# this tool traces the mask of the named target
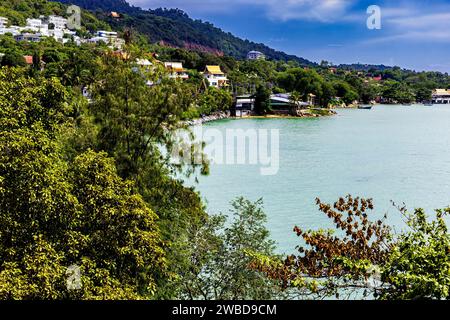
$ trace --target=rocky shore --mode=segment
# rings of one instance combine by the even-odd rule
[[[338,113],[330,109],[311,109],[307,110],[299,110],[296,116],[282,113],[278,114],[268,114],[264,116],[252,115],[241,117],[237,117],[233,119],[248,118],[309,118],[314,118],[328,116],[336,115]],[[189,126],[194,126],[203,124],[209,122],[225,119],[230,119],[232,118],[229,112],[216,112],[216,113],[196,119],[185,121],[185,124]]]
[[[229,112],[217,112],[215,113],[207,116],[203,116],[202,118],[186,121],[186,124],[190,126],[200,125],[205,123],[219,120],[231,118]]]

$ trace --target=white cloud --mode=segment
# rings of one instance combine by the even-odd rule
[[[432,5],[424,6],[423,3],[417,4],[412,3],[408,6],[392,8],[382,8],[383,29],[386,33],[380,37],[372,38],[364,43],[374,43],[393,42],[403,40],[408,42],[443,43],[450,42],[450,34],[448,31],[450,28],[450,6]]]
[[[179,8],[191,13],[209,13],[213,12],[218,13],[230,12],[239,13],[240,7],[250,5],[263,10],[269,18],[282,21],[293,20],[317,20],[323,22],[339,21],[345,16],[349,7],[357,1],[355,0],[229,0],[225,1],[221,0],[131,0],[130,3],[146,8],[166,7],[175,8]]]

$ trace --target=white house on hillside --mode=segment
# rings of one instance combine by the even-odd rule
[[[221,66],[216,66],[208,65],[205,70],[203,74],[204,78],[208,80],[210,86],[218,88],[227,87],[229,81],[227,77],[222,71],[220,67]]]
[[[118,33],[116,32],[102,30],[97,32],[97,36],[93,38],[88,42],[98,43],[102,41],[109,45],[111,48],[120,50],[125,44],[125,40],[118,37]]]
[[[48,18],[48,24],[52,24],[53,25],[55,29],[66,29],[67,27],[68,20],[63,17],[59,16],[50,15]]]
[[[179,62],[165,62],[164,64],[169,73],[169,78],[174,79],[184,79],[184,80],[189,78],[189,76],[186,71],[183,67],[183,64]]]
[[[262,53],[258,51],[250,51],[247,55],[247,60],[254,60],[265,59],[265,55]]]
[[[43,24],[41,19],[26,19],[26,28],[29,28],[33,30],[38,30],[43,27]]]
[[[4,17],[0,17],[0,27],[3,26],[7,26],[8,22],[8,18]]]

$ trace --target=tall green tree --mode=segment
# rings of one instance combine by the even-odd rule
[[[264,85],[261,85],[257,87],[256,92],[254,95],[255,103],[255,112],[260,115],[264,115],[268,112],[270,111],[270,104],[271,90]]]
[[[60,144],[57,138],[72,112],[66,100],[67,92],[58,81],[32,78],[23,75],[21,69],[7,69],[0,70],[0,222],[2,229],[0,236],[0,299],[136,299],[151,298],[155,296],[157,281],[166,271],[164,244],[156,221],[157,216],[134,190],[132,183],[119,177],[112,159],[107,158],[106,154],[87,151],[68,162],[62,157]],[[78,285],[70,287],[71,267],[79,268]]]
[[[168,260],[172,278],[161,277],[158,293],[161,298],[173,298],[178,296],[182,287],[184,272],[191,267],[191,257],[194,253],[192,242],[194,234],[206,223],[207,216],[200,198],[195,190],[184,186],[183,178],[203,165],[189,164],[176,164],[171,161],[172,149],[178,146],[174,134],[179,127],[183,115],[191,106],[194,100],[195,89],[191,84],[171,80],[166,77],[163,68],[156,63],[153,69],[141,68],[135,62],[140,53],[130,48],[129,53],[120,57],[107,54],[101,63],[97,82],[92,87],[92,97],[94,102],[90,109],[99,128],[97,149],[106,151],[115,161],[120,176],[125,179],[133,179],[136,189],[160,218],[159,223],[163,237],[168,243]]]
[[[266,216],[262,209],[262,201],[253,202],[240,198],[232,202],[230,225],[225,226],[227,216],[218,216],[211,218],[209,236],[202,246],[198,247],[198,256],[204,258],[204,263],[197,270],[197,274],[193,274],[185,284],[187,288],[185,298],[211,300],[263,300],[281,298],[281,289],[276,281],[266,278],[263,273],[251,269],[250,265],[253,259],[252,255],[259,255],[274,256],[275,244],[270,238],[269,231],[265,228]]]

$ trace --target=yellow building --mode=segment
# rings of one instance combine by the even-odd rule
[[[169,77],[172,79],[182,79],[184,80],[189,79],[189,76],[186,69],[184,69],[183,64],[179,62],[165,62],[164,64],[166,69],[169,71]]]
[[[218,88],[226,87],[229,85],[229,81],[227,77],[222,71],[220,66],[208,65],[207,65],[203,74],[204,78],[208,80],[210,86]]]

